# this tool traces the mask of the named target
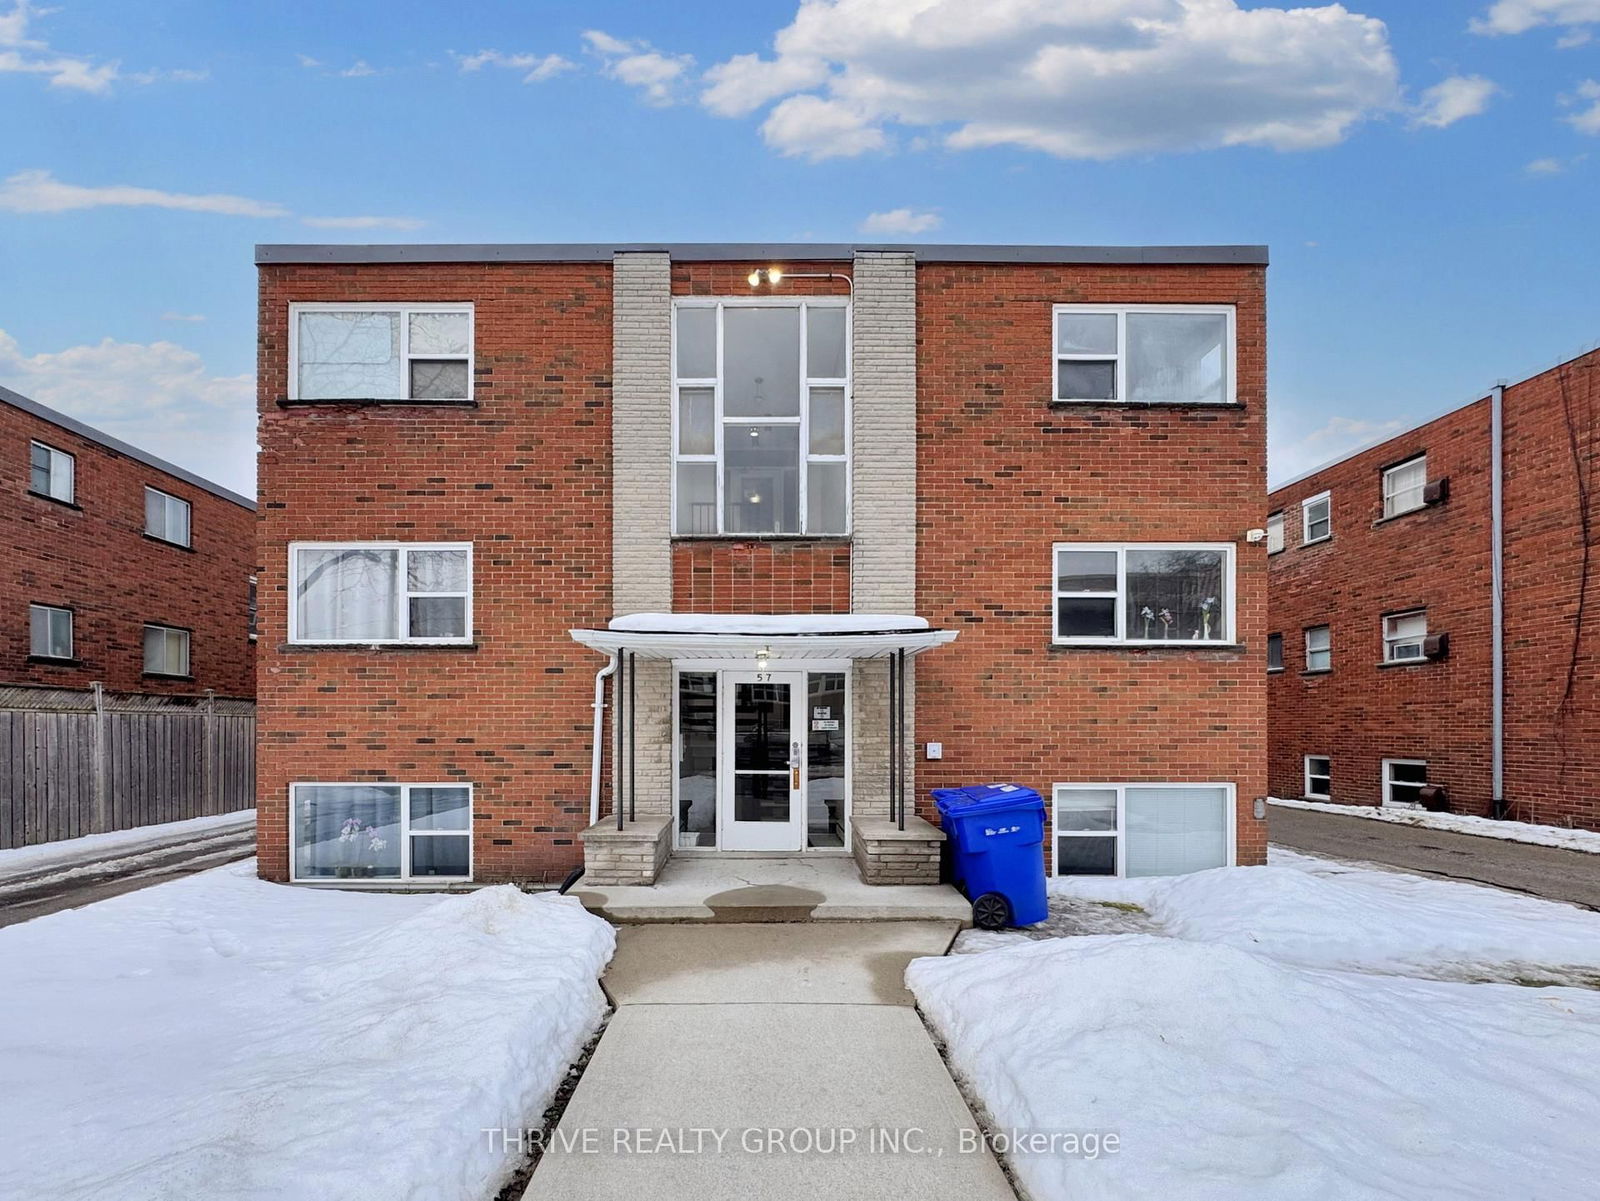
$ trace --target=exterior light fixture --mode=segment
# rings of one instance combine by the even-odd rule
[[[756,288],[764,283],[770,286],[777,286],[784,277],[784,273],[777,265],[765,268],[758,268],[752,271],[747,277],[747,281],[752,288]]]
[[[758,671],[766,671],[770,660],[770,648],[764,646],[757,651],[755,657]]]
[[[752,289],[760,288],[763,284],[774,288],[785,279],[824,279],[838,281],[844,283],[848,291],[853,295],[853,281],[850,275],[836,272],[805,272],[789,273],[777,266],[753,269],[747,276],[747,282]]]

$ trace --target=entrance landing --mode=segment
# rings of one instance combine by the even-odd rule
[[[654,884],[584,888],[581,881],[574,893],[589,910],[619,924],[663,922],[954,921],[965,927],[971,923],[971,905],[950,885],[869,885],[862,882],[855,862],[845,855],[752,857],[719,854],[699,856],[676,856],[667,863]]]

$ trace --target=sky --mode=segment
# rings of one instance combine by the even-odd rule
[[[454,4],[400,0],[254,4],[238,0],[0,0],[0,382],[240,491],[253,492],[255,242],[886,241],[1099,244],[1268,243],[1270,473],[1277,482],[1600,342],[1600,0],[1358,0],[1309,8],[1234,0],[807,0]]]

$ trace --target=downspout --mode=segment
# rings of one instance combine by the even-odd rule
[[[605,680],[617,670],[619,656],[613,653],[609,656],[608,663],[596,674],[593,725],[590,803],[590,825],[596,825],[600,818],[600,805],[605,703]]]
[[[1492,758],[1492,816],[1499,821],[1507,817],[1507,807],[1504,792],[1504,582],[1503,564],[1504,542],[1503,509],[1503,414],[1505,386],[1497,383],[1491,392],[1491,532]]]

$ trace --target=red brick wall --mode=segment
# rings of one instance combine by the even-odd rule
[[[1265,855],[1265,824],[1252,818],[1252,800],[1265,794],[1265,552],[1241,539],[1265,514],[1265,385],[1264,270],[1253,267],[1000,267],[932,264],[919,267],[918,613],[962,632],[955,643],[918,659],[916,682],[916,737],[944,743],[944,759],[916,764],[920,807],[930,788],[1004,776],[1048,792],[1054,782],[1233,782],[1238,795],[1238,862],[1260,862]],[[1053,648],[1053,542],[1184,541],[1236,543],[1238,650]],[[1232,303],[1237,306],[1238,409],[1052,405],[1051,305],[1078,302]]]
[[[0,528],[5,531],[5,567],[0,572],[0,682],[82,688],[98,680],[114,691],[192,695],[208,688],[223,696],[248,698],[254,694],[253,649],[248,637],[248,578],[254,567],[252,511],[0,400]],[[30,661],[29,607],[32,602],[73,609],[75,666]],[[146,621],[191,629],[191,680],[143,675],[143,627]],[[75,456],[75,504],[71,507],[30,493],[29,444],[34,438]],[[191,503],[192,551],[144,537],[144,489],[148,484]]]
[[[692,540],[675,542],[673,549],[673,606],[675,612],[743,613],[846,613],[850,611],[850,544],[846,539],[785,541]]]
[[[592,680],[601,660],[569,638],[569,628],[602,624],[611,617],[610,478],[611,285],[609,264],[508,265],[265,267],[260,276],[261,516],[260,869],[269,878],[287,878],[287,787],[292,780],[471,780],[475,785],[475,873],[479,879],[557,880],[582,857],[575,832],[587,824]],[[475,552],[473,648],[305,649],[285,646],[287,543],[302,538],[472,541]],[[365,300],[472,301],[476,303],[476,408],[400,407],[284,408],[288,302]]]
[[[1270,506],[1286,512],[1286,551],[1271,557],[1271,629],[1284,633],[1286,670],[1269,681],[1271,786],[1275,795],[1302,796],[1304,754],[1331,756],[1335,802],[1379,804],[1384,758],[1425,759],[1430,781],[1447,787],[1455,810],[1486,815],[1491,809],[1491,618],[1490,401],[1483,399],[1273,493]],[[1600,388],[1593,382],[1599,356],[1591,355],[1507,389],[1505,400],[1506,737],[1505,794],[1516,818],[1600,828],[1600,712],[1596,689],[1598,601],[1590,605],[1581,635],[1575,639],[1582,550],[1573,442],[1586,473],[1594,471],[1600,441]],[[1427,453],[1429,479],[1450,478],[1447,502],[1382,522],[1381,469],[1422,451]],[[1429,631],[1451,635],[1446,659],[1382,667],[1382,614],[1426,606]],[[1301,547],[1300,505],[1304,498],[1332,489],[1334,538]],[[1304,676],[1303,627],[1321,624],[1332,627],[1333,671]],[[1570,438],[1561,396],[1563,377],[1575,419]],[[1564,702],[1569,662],[1573,667],[1573,694]],[[1600,527],[1600,499],[1591,495],[1590,509]]]

